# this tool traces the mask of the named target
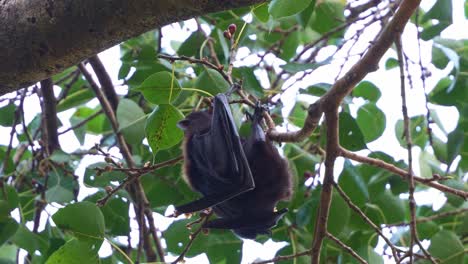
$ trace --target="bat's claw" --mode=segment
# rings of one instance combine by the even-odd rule
[[[229,96],[237,91],[241,89],[241,85],[238,83],[233,83],[230,88],[226,93],[226,96]]]
[[[252,120],[256,119],[261,120],[264,112],[268,112],[269,114],[269,109],[267,105],[265,104],[261,104],[261,102],[259,101],[257,101],[255,107],[254,114]]]

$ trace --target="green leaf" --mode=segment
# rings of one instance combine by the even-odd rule
[[[385,69],[388,70],[399,67],[399,63],[397,59],[393,58],[389,58],[385,63]]]
[[[445,142],[444,142],[436,136],[434,135],[432,135],[432,140],[433,144],[432,144],[434,152],[435,155],[440,162],[447,163],[447,146]]]
[[[268,22],[269,19],[268,6],[265,2],[254,7],[253,12],[256,18],[260,21],[264,23]]]
[[[452,22],[452,1],[438,0],[436,2],[429,11],[425,13],[421,20],[422,23],[429,21],[431,19],[436,19],[442,21]]]
[[[171,105],[167,104],[162,104],[155,108],[154,110],[147,119],[145,129],[147,138],[154,155],[160,150],[172,147],[181,141],[183,137],[183,133],[177,126],[177,124],[184,116],[178,109]]]
[[[74,196],[72,191],[59,185],[57,185],[50,188],[46,191],[46,200],[49,202],[65,203],[73,200]]]
[[[18,249],[16,246],[9,244],[11,245],[6,245],[0,246],[0,260],[2,264],[17,264],[17,255]]]
[[[319,201],[318,197],[313,197],[299,207],[296,216],[296,222],[297,226],[303,228],[307,228],[311,222],[312,220],[316,218],[316,212],[318,207]]]
[[[327,83],[319,83],[308,87],[305,89],[301,89],[299,92],[302,94],[306,94],[319,97],[325,94],[330,89],[332,85]]]
[[[19,225],[14,219],[10,218],[8,218],[8,219],[0,221],[0,246],[2,245],[13,236],[16,232],[19,226]],[[1,200],[0,203],[0,207],[2,207],[1,204]]]
[[[101,113],[86,123],[84,126],[86,128],[86,132],[91,133],[96,135],[100,135],[104,134],[104,125],[106,121],[108,123],[107,119],[103,113]],[[75,124],[84,120],[92,115],[93,115],[100,110],[100,107],[95,108],[97,109],[92,109],[88,107],[79,107],[73,115],[72,117],[74,120]],[[73,122],[72,125],[74,125]]]
[[[339,235],[347,226],[349,221],[350,211],[349,207],[341,197],[341,196],[334,191],[332,198],[332,202],[331,204],[327,226],[328,231],[334,235]],[[319,205],[319,197],[317,196],[301,206],[298,210],[296,222],[299,227],[307,227],[312,230],[313,230],[317,213],[317,209]]]
[[[194,56],[198,57],[199,53],[199,50],[206,38],[203,33],[199,30],[197,30],[190,35],[180,46],[177,51],[177,54],[192,57],[190,56]]]
[[[303,127],[305,120],[307,116],[307,104],[304,102],[300,101],[296,101],[296,103],[293,108],[288,117],[289,122],[293,124],[298,127]]]
[[[61,264],[65,263],[70,264],[81,264],[85,263],[94,264],[99,264],[99,257],[97,253],[97,249],[86,243],[76,240],[71,240],[61,247],[50,256],[45,264]]]
[[[179,186],[169,180],[163,180],[161,176],[157,175],[147,175],[141,179],[142,184],[144,187],[145,192],[147,196],[152,208],[158,210],[158,208],[164,207],[164,211],[168,205],[180,203],[184,199],[184,195]],[[177,176],[181,174],[179,173]]]
[[[29,252],[27,253],[33,254],[37,250],[44,252],[48,247],[48,241],[42,238],[38,235],[32,232],[26,227],[24,225],[20,225],[15,234],[12,238],[11,241],[19,247],[27,251]]]
[[[74,191],[78,184],[76,180],[61,169],[56,167],[53,171],[49,173],[48,181],[47,184],[49,187],[46,192],[46,200],[49,202],[66,203],[72,201],[74,198]],[[45,183],[41,178],[40,182],[45,185]]]
[[[387,189],[385,192],[376,197],[371,198],[378,207],[380,207],[385,216],[386,221],[385,223],[387,224],[400,222],[405,220],[405,206],[403,201],[398,197],[394,195]]]
[[[210,234],[206,235],[200,234],[192,245],[191,250],[187,252],[187,257],[192,257],[202,252],[206,252],[211,264],[212,263],[240,263],[241,261],[240,256],[241,240],[235,237],[230,230],[220,230],[210,229]],[[163,235],[167,242],[167,248],[170,253],[180,254],[189,241],[190,231],[187,229],[186,224],[193,221],[193,219],[188,219],[186,220],[180,220],[173,223],[168,228],[163,234]],[[199,228],[195,226],[192,228]]]
[[[427,124],[425,116],[420,115],[410,118],[410,123],[409,128],[413,145],[419,146],[423,150],[428,141]],[[395,126],[395,134],[400,144],[405,149],[407,145],[406,139],[404,137],[404,124],[403,120],[398,120]]]
[[[421,36],[423,40],[429,40],[440,34],[444,29],[451,25],[453,21],[452,16],[452,1],[438,0],[436,2],[429,11],[425,13],[420,22],[428,24],[429,25],[425,26]],[[437,20],[435,23],[431,22],[430,20]],[[430,21],[429,23],[426,22]]]
[[[332,197],[332,201],[329,214],[329,220],[327,224],[327,229],[332,235],[339,236],[341,232],[348,228],[348,224],[351,212],[349,207],[340,195],[336,192],[334,192]]]
[[[349,160],[345,160],[344,167],[339,177],[338,184],[343,190],[351,199],[356,205],[361,206],[365,204],[365,203],[369,201],[369,194],[366,182]]]
[[[456,179],[450,179],[452,180],[447,180],[443,182],[443,185],[445,185],[449,187],[454,189],[459,190],[466,192],[468,192],[468,185],[460,180]],[[448,203],[449,203],[455,207],[459,207],[460,206],[464,203],[464,199],[458,196],[453,194],[448,193],[446,194]]]
[[[5,146],[0,146],[0,161],[2,161],[0,164],[0,171],[4,171],[2,172],[6,175],[8,175],[16,170],[15,165],[13,162],[11,153],[7,158],[6,153],[7,147]]]
[[[100,207],[106,224],[106,235],[121,236],[126,236],[130,231],[130,219],[128,214],[129,210],[129,201],[124,201],[123,197],[113,196],[107,202],[104,206]],[[86,198],[86,201],[96,203],[99,199],[105,197],[106,193],[102,191]],[[147,177],[142,177],[143,179]]]
[[[366,143],[370,142],[375,140],[381,136],[385,130],[386,126],[386,117],[384,113],[373,103],[367,103],[359,108],[356,120],[364,137]]]
[[[285,39],[282,46],[281,47],[281,52],[279,55],[280,58],[286,61],[289,61],[296,53],[297,48],[299,45],[299,40],[300,34],[299,36],[299,31],[295,31],[291,33],[285,38]]]
[[[0,190],[0,222],[6,219],[10,219],[10,212],[17,208],[18,206],[19,200],[18,195],[14,187],[13,187],[9,185],[4,185]]]
[[[445,230],[441,230],[436,234],[432,237],[430,246],[428,250],[431,254],[433,256],[440,259],[441,263],[463,264],[464,254],[465,256],[463,245],[456,234],[451,231]]]
[[[142,109],[136,103],[129,99],[124,99],[120,100],[116,113],[119,126],[119,130],[120,130],[128,143],[133,144],[138,144],[142,141],[145,136],[144,129],[146,116]]]
[[[449,89],[455,81],[448,77],[440,79],[433,90],[429,94],[429,101],[438,105],[451,106],[456,104],[458,100],[462,100],[465,96],[463,91],[454,90],[452,89],[449,93]]]
[[[198,77],[196,82],[195,83],[195,88],[205,91],[212,95],[215,95],[219,93],[223,93],[229,90],[229,85],[227,82],[219,72],[213,69],[206,68]],[[206,96],[206,94],[202,95]]]
[[[300,24],[303,28],[306,28],[309,22],[311,17],[314,12],[316,1],[317,0],[312,0],[307,8],[300,12],[297,16],[297,18]]]
[[[247,91],[254,96],[262,98],[264,96],[264,92],[262,87],[254,72],[254,69],[251,67],[241,67],[237,68],[233,68],[233,74],[235,77],[243,80],[243,89]]]
[[[283,69],[288,72],[293,74],[296,73],[303,71],[316,69],[321,66],[328,64],[329,64],[329,60],[324,60],[326,61],[315,63],[304,63],[290,62],[286,64],[279,66]]]
[[[322,34],[327,32],[337,27],[343,23],[342,21],[345,21],[344,13],[345,3],[344,1],[324,1],[317,3],[315,11],[312,17],[311,24],[312,29]],[[343,30],[340,31],[333,34],[338,36],[342,34]]]
[[[448,134],[447,147],[447,164],[450,168],[450,166],[455,159],[460,153],[461,149],[463,145],[464,139],[465,136],[463,131],[459,129],[457,129]]]
[[[422,150],[419,156],[419,159],[420,173],[422,177],[428,178],[432,177],[433,174],[443,174],[443,173],[440,169],[440,165],[441,165],[432,154],[424,150]]]
[[[339,140],[341,145],[348,150],[355,151],[367,148],[366,143],[365,145],[364,137],[356,121],[350,114],[342,111],[339,115]]]
[[[181,92],[181,87],[179,83],[172,74],[168,72],[162,71],[153,74],[143,81],[140,87],[137,88],[137,90],[142,92],[145,98],[150,102],[154,104],[168,104],[174,101]]]
[[[300,12],[309,6],[312,1],[313,0],[274,0],[270,2],[268,9],[269,13],[271,14],[273,18],[277,19],[283,17],[290,16],[296,14]]]
[[[52,217],[55,223],[59,228],[73,232],[76,237],[85,241],[89,241],[101,243],[104,237],[105,225],[104,217],[101,211],[94,203],[86,202],[78,202],[80,203],[70,204],[63,208],[58,210]]]
[[[55,150],[51,156],[49,157],[50,159],[51,160],[57,163],[66,163],[71,161],[72,160],[70,154],[67,153],[59,149],[60,150]]]
[[[381,93],[378,87],[372,83],[368,81],[361,81],[356,87],[351,94],[355,97],[361,97],[371,102],[377,102],[380,97],[381,97]]]
[[[85,171],[84,178],[84,184],[89,187],[99,187],[103,188],[109,185],[111,181],[116,181],[120,182],[126,178],[126,174],[124,172],[111,170],[110,171],[106,171],[98,175],[97,174],[95,168],[99,168],[103,169],[109,164],[102,162],[92,164],[87,167]]]
[[[89,88],[84,87],[79,90],[71,94],[70,94],[57,105],[57,112],[61,112],[84,104],[94,98],[95,98],[95,95],[93,91]]]
[[[14,103],[10,103],[0,108],[0,126],[9,127],[11,127],[12,126],[15,119],[15,112],[17,107],[16,106]]]

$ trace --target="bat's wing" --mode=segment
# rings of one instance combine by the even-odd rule
[[[190,180],[195,190],[202,193],[204,197],[200,199],[184,205],[176,207],[176,213],[186,213],[198,211],[218,204],[241,194],[254,188],[254,182],[232,115],[226,95],[222,94],[218,94],[214,99],[214,107],[210,130],[206,133],[201,135],[194,135],[190,143],[190,167],[193,172],[191,177],[197,177]]]

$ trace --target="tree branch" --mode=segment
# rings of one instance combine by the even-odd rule
[[[3,1],[0,10],[0,26],[2,30],[0,34],[0,45],[3,49],[0,53],[0,96],[49,77],[95,54],[130,38],[174,22],[180,21],[204,14],[257,4],[266,0],[239,0],[235,1],[201,0],[158,0],[124,1],[118,0],[102,1],[86,0],[64,1],[37,0],[35,1]]]
[[[60,148],[58,137],[58,127],[56,105],[56,98],[54,94],[53,87],[53,83],[50,78],[45,80],[41,81],[41,85],[43,114],[43,119],[44,125],[43,129],[45,130],[45,139],[47,146],[47,150],[50,156],[53,151]]]

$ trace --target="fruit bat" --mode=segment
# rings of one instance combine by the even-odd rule
[[[262,107],[257,106],[252,117],[251,135],[242,141],[237,131],[226,95],[218,94],[214,99],[214,106],[212,112],[208,110],[193,112],[177,124],[185,132],[183,147],[185,179],[194,190],[201,193],[203,197],[187,204],[176,207],[176,214],[195,212],[211,206],[218,218],[204,223],[203,228],[231,229],[239,236],[243,238],[255,239],[258,234],[270,234],[270,229],[275,226],[287,209],[275,211],[276,204],[281,200],[289,199],[291,192],[291,176],[289,172],[287,163],[280,155],[278,151],[266,137],[261,125],[263,111]]]

